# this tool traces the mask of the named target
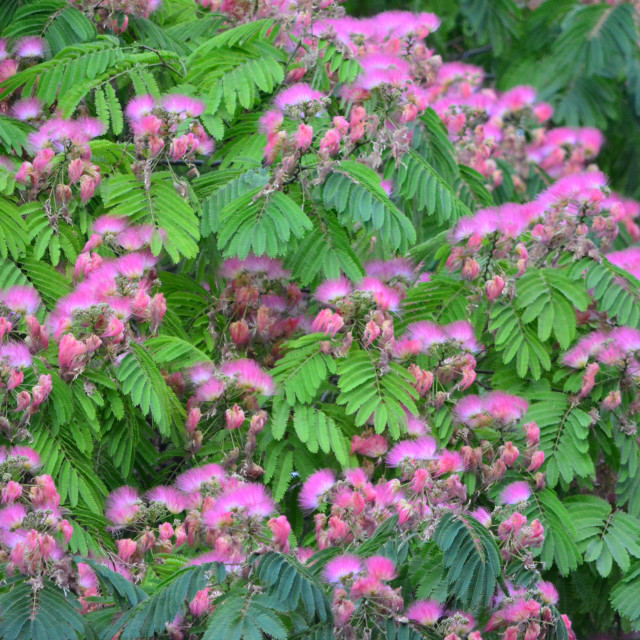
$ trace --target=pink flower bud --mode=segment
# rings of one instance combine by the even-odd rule
[[[185,424],[185,430],[190,433],[193,432],[200,421],[202,416],[201,411],[198,407],[194,407],[189,410]]]
[[[39,151],[35,157],[33,163],[33,168],[36,173],[42,173],[46,169],[53,158],[55,154],[53,150],[47,147]]]
[[[62,533],[66,543],[70,543],[69,542],[73,534],[73,527],[65,518],[59,522],[57,526],[59,531]]]
[[[88,202],[93,196],[95,191],[96,185],[94,181],[90,176],[84,175],[80,180],[80,188],[81,202],[84,203]]]
[[[17,395],[16,410],[14,410],[18,412],[22,412],[28,409],[31,403],[31,395],[26,391],[22,391]]]
[[[476,279],[480,272],[480,268],[478,262],[473,258],[467,258],[464,262],[462,270],[462,277],[467,280],[471,281]]]
[[[499,297],[503,290],[505,285],[505,282],[503,278],[499,276],[495,276],[494,278],[486,283],[485,288],[486,296],[488,301],[494,300]]]
[[[164,541],[169,540],[174,534],[174,530],[172,526],[169,522],[165,522],[159,525],[159,540]]]
[[[189,604],[190,613],[195,617],[201,617],[207,612],[210,606],[209,589],[208,587],[197,592],[193,600]]]
[[[7,383],[7,389],[10,390],[14,389],[22,383],[24,379],[24,373],[18,370],[12,369],[10,373],[8,382]]]
[[[283,553],[289,553],[290,547],[288,539],[291,532],[291,527],[285,515],[270,519],[267,523],[273,534],[273,540],[277,550]]]
[[[59,205],[63,205],[67,204],[72,200],[73,194],[70,186],[63,183],[59,183],[56,187],[55,196],[56,203]]]
[[[545,461],[545,455],[543,451],[539,450],[532,455],[531,462],[527,470],[531,472],[537,471]]]
[[[245,415],[243,411],[236,403],[233,408],[226,410],[225,414],[226,424],[226,428],[229,430],[233,430],[241,427],[245,419]]]
[[[329,129],[325,134],[320,143],[320,154],[324,156],[334,156],[340,151],[341,135],[337,129]]]
[[[602,407],[607,410],[612,411],[616,408],[621,404],[621,394],[619,390],[614,390],[607,395],[602,403]]]
[[[230,334],[233,341],[236,345],[240,346],[244,345],[248,343],[250,338],[249,327],[246,321],[242,319],[231,324],[230,327]]]
[[[507,467],[511,467],[519,457],[519,451],[510,440],[505,445],[502,453],[500,457],[500,461],[501,459]]]
[[[84,169],[84,163],[80,158],[76,158],[70,162],[68,169],[69,178],[70,184],[75,184],[79,180],[83,173]]]
[[[306,151],[310,146],[312,141],[313,135],[313,128],[309,125],[304,124],[300,124],[296,136],[296,145],[299,150]]]
[[[523,425],[523,430],[524,430],[528,446],[534,446],[538,444],[540,440],[540,430],[535,422],[531,422]]]

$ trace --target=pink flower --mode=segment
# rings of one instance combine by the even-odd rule
[[[20,526],[27,514],[27,511],[25,506],[19,503],[16,503],[0,509],[0,529],[8,529],[6,530],[14,529]]]
[[[357,556],[351,555],[341,555],[330,560],[324,567],[323,574],[326,580],[331,583],[336,583],[353,580],[362,570],[362,562]]]
[[[393,580],[396,576],[396,568],[394,562],[389,558],[382,556],[373,556],[366,559],[365,564],[368,574],[377,579],[383,581],[388,581]]]
[[[203,113],[205,109],[205,105],[202,101],[178,94],[170,94],[162,98],[162,105],[169,113],[178,114],[183,114],[189,117],[193,118],[197,117]]]
[[[316,290],[314,296],[320,302],[326,304],[331,304],[342,298],[345,298],[349,296],[352,290],[350,282],[346,278],[342,277],[340,279],[334,280],[328,280],[322,283]]]
[[[41,466],[41,460],[39,454],[31,448],[26,446],[19,445],[11,448],[8,455],[13,458],[21,458],[24,468],[28,470],[35,470]]]
[[[420,461],[433,459],[437,448],[435,439],[430,436],[424,436],[415,440],[406,440],[398,442],[388,453],[386,459],[388,465],[392,467],[400,466],[404,462]]]
[[[255,361],[247,359],[241,359],[225,363],[221,368],[224,375],[235,379],[240,388],[267,396],[272,396],[275,392],[275,383],[272,377],[263,371]]]
[[[315,332],[319,332],[324,333],[332,337],[334,337],[344,324],[344,320],[340,314],[336,312],[335,313],[328,309],[324,309],[318,313],[312,324],[312,330]]]
[[[299,501],[302,508],[309,510],[317,509],[320,504],[323,500],[324,496],[334,485],[336,481],[333,472],[327,469],[322,469],[313,474],[305,481],[299,494]]]
[[[351,446],[351,453],[353,454],[358,453],[365,456],[375,458],[382,456],[388,451],[388,441],[381,435],[375,434],[367,437],[361,437],[357,435],[353,436]]]
[[[275,106],[282,111],[287,107],[293,106],[323,99],[325,96],[320,92],[315,90],[309,85],[305,83],[298,83],[289,87],[281,92],[275,97],[274,102]]]
[[[0,346],[0,362],[4,360],[12,368],[21,370],[31,366],[33,359],[28,348],[24,343],[14,342],[8,342]]]
[[[558,603],[559,599],[559,595],[557,590],[551,582],[542,581],[537,584],[537,588],[540,593],[542,600],[547,604],[554,605]]]
[[[113,524],[121,526],[127,525],[136,519],[140,506],[137,490],[128,486],[124,486],[110,493],[105,502],[105,515]]]
[[[211,463],[203,466],[190,469],[177,476],[175,483],[176,487],[185,493],[191,493],[195,491],[199,491],[203,485],[214,484],[219,485],[224,478],[224,470],[219,465]]]
[[[258,517],[263,518],[269,516],[275,509],[275,504],[263,485],[255,483],[247,483],[236,488],[230,489],[221,494],[212,509],[206,512],[203,517],[204,524],[212,528],[217,527],[226,514],[230,512],[243,513],[250,517]]]
[[[33,287],[26,285],[15,285],[2,292],[0,290],[0,301],[12,311],[19,314],[32,315],[37,311],[41,304],[41,299],[39,294]]]
[[[516,481],[506,486],[501,493],[499,497],[499,502],[512,505],[527,501],[531,497],[532,493],[529,484],[525,481]]]
[[[329,129],[325,134],[321,140],[319,150],[321,155],[326,156],[334,156],[340,151],[341,135],[337,129]]]
[[[186,505],[184,495],[175,488],[167,486],[162,486],[149,490],[146,495],[150,502],[155,502],[164,505],[170,513],[175,514],[179,513],[185,509]]]
[[[422,600],[414,603],[407,611],[406,617],[424,626],[434,626],[442,616],[444,613],[444,606],[440,603],[434,600]]]
[[[12,113],[15,118],[22,121],[26,121],[36,119],[40,114],[42,107],[41,101],[36,98],[25,98],[15,102],[12,106]]]
[[[16,55],[23,58],[38,57],[43,57],[45,50],[45,42],[41,37],[29,36],[31,37],[26,37],[19,40],[15,48]]]
[[[2,495],[2,504],[12,503],[20,497],[22,493],[22,486],[18,483],[12,480],[10,480],[5,487],[2,488],[1,497]]]
[[[499,297],[503,290],[505,285],[505,280],[501,277],[496,275],[493,279],[487,282],[485,286],[485,291],[487,300],[492,301]]]

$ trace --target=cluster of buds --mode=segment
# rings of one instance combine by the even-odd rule
[[[553,608],[558,603],[559,595],[552,583],[542,581],[528,590],[522,587],[511,585],[508,595],[502,592],[495,598],[496,610],[492,615],[485,628],[487,632],[502,631],[502,639],[507,640],[535,640],[546,637],[549,630],[554,628],[559,622]],[[562,613],[562,622],[566,629],[570,640],[575,640],[575,634],[571,629],[571,623],[568,617]]]
[[[151,295],[156,279],[155,265],[157,260],[147,249],[137,252],[127,253],[115,259],[103,259],[95,253],[91,255],[87,251],[80,254],[76,268],[78,275],[84,277],[71,294],[59,300],[48,319],[48,325],[59,346],[59,364],[62,377],[69,380],[76,378],[84,369],[92,358],[100,354],[115,362],[124,356],[131,336],[141,339],[142,324],[148,324],[150,332],[155,332],[166,311],[166,303],[162,293]],[[137,331],[132,331],[131,326],[135,322]]]
[[[129,16],[146,18],[161,5],[161,0],[102,0],[97,3],[92,0],[69,0],[73,5],[91,18],[93,18],[102,32],[110,30],[116,33],[122,33],[128,28]]]
[[[222,264],[221,275],[226,285],[217,302],[215,310],[224,317],[225,323],[230,322],[229,331],[234,351],[249,352],[264,358],[265,364],[271,364],[277,356],[278,342],[294,333],[304,318],[301,314],[303,299],[302,294],[296,283],[291,281],[289,272],[284,270],[280,261],[266,257],[249,256],[246,260],[230,259]]]
[[[38,454],[28,447],[16,446],[8,450],[4,447],[0,448],[0,467],[2,471],[0,519],[0,553],[3,557],[9,575],[17,572],[37,578],[50,577],[63,589],[75,587],[75,574],[70,557],[66,549],[74,528],[63,516],[63,511],[60,506],[60,497],[51,477],[47,475],[34,476],[41,464]]]
[[[520,552],[524,550],[528,553],[528,549],[540,548],[544,541],[544,530],[539,520],[535,519],[530,523],[528,523],[527,517],[517,511],[499,524],[497,533],[501,543],[500,553],[503,559],[506,563]]]
[[[179,372],[168,376],[167,380],[181,396],[187,391],[191,394],[187,402],[187,418],[185,425],[189,449],[194,453],[201,448],[204,436],[201,423],[206,424],[208,429],[223,428],[229,431],[236,431],[248,423],[244,453],[244,462],[241,468],[243,475],[256,479],[264,471],[252,461],[257,445],[256,437],[263,429],[267,419],[267,414],[259,408],[259,397],[273,395],[275,391],[275,381],[252,359],[236,359],[224,363],[217,367],[208,362],[198,364],[188,369],[185,376]],[[215,421],[220,404],[228,406],[223,413],[224,421]],[[233,465],[238,457],[237,452],[227,463]]]
[[[229,474],[216,463],[188,469],[177,477],[173,486],[155,487],[142,496],[132,487],[121,487],[108,496],[104,514],[122,536],[117,542],[118,556],[115,562],[115,569],[130,579],[142,579],[149,551],[169,553],[185,544],[193,550],[201,552],[189,562],[194,565],[210,562],[222,562],[232,574],[242,570],[250,554],[255,550],[289,552],[289,536],[292,530],[285,516],[277,516],[274,502],[264,485],[249,482],[237,475]]]
[[[89,144],[90,140],[103,134],[106,127],[102,121],[87,117],[76,120],[66,120],[58,117],[45,121],[37,130],[29,135],[27,145],[33,156],[32,160],[23,162],[15,176],[17,182],[26,185],[28,198],[33,201],[43,192],[48,193],[45,208],[54,227],[59,214],[70,223],[70,206],[74,198],[78,196],[81,203],[86,203],[92,198],[101,181],[100,168],[91,162],[92,153]]]
[[[196,155],[209,155],[214,149],[213,140],[207,135],[203,126],[197,118],[205,112],[205,105],[202,101],[178,94],[168,94],[157,100],[150,95],[143,95],[132,99],[127,106],[125,112],[133,132],[136,155],[139,161],[134,168],[144,179],[146,184],[150,178],[150,166],[147,161],[152,160],[158,161],[162,157],[171,162],[183,162],[191,165]]]
[[[617,235],[619,222],[630,221],[635,211],[621,200],[609,195],[604,174],[597,171],[563,177],[543,192],[532,202],[524,204],[507,203],[498,207],[478,210],[473,216],[461,219],[451,231],[450,238],[453,247],[446,265],[451,271],[460,270],[463,278],[475,282],[481,275],[485,280],[485,293],[491,301],[501,294],[506,285],[503,268],[506,262],[520,276],[530,267],[538,267],[559,251],[568,250],[579,258],[589,255],[596,258],[610,247]]]
[[[562,360],[563,364],[569,368],[583,371],[577,400],[590,396],[596,386],[596,378],[602,366],[606,375],[602,376],[602,383],[613,382],[613,388],[608,384],[601,405],[602,410],[613,411],[622,404],[622,392],[628,390],[634,394],[633,399],[626,405],[631,414],[640,413],[640,395],[639,391],[640,377],[640,332],[632,327],[619,327],[609,330],[593,331],[580,339],[577,344],[565,353]]]
[[[20,426],[29,421],[29,417],[39,412],[41,404],[48,398],[52,389],[51,375],[46,374],[40,376],[37,383],[29,390],[25,388],[25,372],[31,369],[34,356],[49,345],[49,337],[45,328],[41,326],[35,315],[41,306],[40,296],[34,288],[28,285],[15,285],[5,290],[0,290],[0,402],[7,402],[15,394],[15,411],[21,414]],[[15,431],[6,417],[1,427],[9,437],[13,437]]]

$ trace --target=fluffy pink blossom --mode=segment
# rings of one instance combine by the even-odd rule
[[[365,559],[365,566],[368,574],[377,579],[383,581],[388,581],[393,580],[396,576],[396,567],[394,562],[390,559],[384,556],[373,556]]]
[[[388,465],[392,467],[397,467],[405,461],[421,461],[434,459],[437,446],[435,439],[430,436],[424,436],[414,440],[406,440],[398,442],[387,454],[386,459]]]
[[[139,497],[136,489],[128,486],[123,486],[110,493],[105,502],[105,515],[114,525],[123,526],[129,524],[135,520],[140,509]]]
[[[224,470],[217,464],[212,463],[203,466],[190,469],[177,476],[174,484],[177,488],[186,493],[191,493],[195,491],[199,491],[202,485],[209,484],[213,482],[217,484],[221,483],[224,478]]]
[[[223,364],[221,368],[223,374],[230,378],[234,378],[240,388],[267,396],[272,396],[275,392],[275,382],[271,376],[262,370],[255,361],[247,359],[240,359]]]
[[[175,488],[166,486],[160,486],[162,487],[157,487],[147,492],[146,496],[149,501],[164,505],[168,509],[170,513],[177,514],[184,510],[186,506],[185,500],[183,494]]]
[[[326,304],[334,303],[340,299],[348,297],[352,290],[351,284],[346,278],[342,277],[335,280],[327,280],[317,287],[314,294],[315,298],[320,302]]]
[[[337,583],[351,580],[361,572],[363,568],[361,560],[357,556],[345,554],[334,558],[327,563],[323,571],[323,574],[326,580],[331,583]]]
[[[305,481],[299,494],[299,501],[302,508],[309,510],[314,510],[318,508],[325,494],[335,485],[336,479],[332,471],[325,468],[314,473]]]
[[[325,96],[319,91],[314,90],[311,86],[305,83],[297,83],[280,92],[274,99],[274,103],[282,112],[287,107],[293,106],[323,99]]]
[[[444,613],[444,605],[434,600],[421,600],[412,604],[407,611],[406,617],[424,626],[434,626],[443,615]]]
[[[532,493],[529,484],[525,481],[516,481],[506,486],[500,494],[499,498],[499,502],[512,505],[527,501],[531,497]]]

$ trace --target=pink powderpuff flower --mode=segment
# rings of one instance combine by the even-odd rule
[[[373,556],[365,560],[365,565],[369,575],[381,581],[388,581],[393,580],[396,576],[396,567],[394,562],[389,558],[382,556]]]
[[[492,520],[490,512],[486,508],[480,507],[471,512],[472,517],[473,517],[484,526],[488,528],[491,524]]]
[[[444,613],[444,606],[440,603],[434,600],[421,600],[412,604],[406,612],[406,617],[424,626],[434,626],[443,615]]]
[[[427,351],[432,347],[446,343],[448,337],[443,327],[429,321],[421,321],[410,324],[406,329],[412,339],[420,341],[422,351]]]
[[[531,497],[532,493],[529,484],[525,481],[516,481],[506,486],[500,494],[499,499],[499,503],[512,505],[527,501]]]
[[[357,453],[367,457],[376,458],[380,457],[388,451],[389,446],[385,437],[375,433],[374,435],[363,437],[357,435],[353,436],[351,444],[351,454],[355,454]]]
[[[457,321],[444,326],[443,329],[448,339],[458,344],[468,351],[474,353],[480,351],[481,347],[476,340],[474,331],[471,323],[464,321]]]
[[[349,296],[352,290],[351,283],[344,277],[333,280],[327,280],[317,287],[314,296],[318,301],[324,304],[332,304],[341,299]]]
[[[332,471],[326,469],[322,469],[313,474],[305,481],[299,494],[299,502],[302,508],[310,511],[317,509],[323,500],[326,493],[332,489],[336,482],[336,478]]]
[[[200,490],[202,486],[214,483],[221,484],[224,479],[224,472],[223,468],[216,464],[212,463],[203,466],[190,469],[177,476],[174,484],[179,489],[185,493],[189,494]]]
[[[22,463],[24,468],[32,471],[38,469],[41,465],[41,460],[38,453],[30,447],[22,445],[18,445],[11,448],[8,455],[13,458],[22,458]]]
[[[25,98],[15,102],[12,106],[12,115],[17,119],[23,121],[33,120],[39,117],[42,107],[41,101],[36,98]]]
[[[159,486],[147,492],[146,496],[149,501],[164,505],[170,513],[175,514],[179,513],[185,509],[185,499],[183,494],[175,488],[168,486]]]
[[[0,346],[0,361],[4,361],[11,367],[15,369],[22,370],[31,366],[33,358],[28,348],[25,344],[11,341]]]
[[[187,370],[187,376],[192,383],[197,386],[211,379],[214,374],[213,364],[206,362],[194,365]]]
[[[452,472],[460,472],[465,470],[464,460],[461,454],[456,451],[450,451],[445,449],[438,457],[438,466],[437,475],[440,476]]]
[[[26,285],[15,285],[2,292],[0,290],[0,301],[12,311],[16,313],[28,315],[33,315],[41,305],[41,299],[39,294],[33,287]]]
[[[376,260],[365,263],[364,267],[367,275],[388,282],[394,279],[399,278],[410,281],[415,277],[415,268],[412,262],[405,258],[395,258],[387,261]]]
[[[276,518],[271,518],[267,523],[273,535],[274,542],[278,550],[282,553],[289,553],[290,549],[289,540],[289,536],[292,529],[285,515],[283,515]]]
[[[436,440],[430,436],[424,436],[415,440],[406,440],[398,442],[388,453],[386,457],[387,464],[392,467],[398,467],[404,462],[424,461],[433,459],[437,448]]]
[[[260,132],[268,135],[272,135],[278,132],[283,122],[283,116],[280,111],[270,110],[265,113],[259,120],[259,128]]]
[[[376,278],[367,276],[357,284],[357,289],[372,294],[377,305],[380,309],[394,311],[398,309],[401,299],[400,293],[396,290],[386,285]]]
[[[198,387],[195,398],[197,402],[211,402],[219,398],[224,392],[226,387],[224,383],[217,379],[213,378],[204,382],[200,385]]]
[[[19,503],[16,503],[0,509],[0,529],[10,530],[19,527],[22,523],[27,514],[27,510],[25,506]]]
[[[281,92],[275,97],[274,102],[275,106],[282,111],[287,107],[298,105],[314,101],[322,100],[325,96],[319,91],[314,90],[311,86],[305,83],[298,83],[289,87]]]
[[[117,526],[124,526],[134,522],[140,509],[140,503],[138,493],[135,488],[128,486],[123,486],[110,493],[105,502],[105,517]]]
[[[343,583],[351,581],[361,572],[363,568],[361,560],[357,556],[345,554],[334,558],[327,563],[324,568],[323,573],[326,580],[331,583]]]
[[[266,396],[272,396],[275,392],[275,383],[272,377],[261,369],[255,361],[247,359],[239,359],[234,361],[223,364],[221,369],[223,374],[230,378],[234,378],[240,388]]]
[[[45,49],[45,42],[41,37],[30,36],[20,39],[15,47],[15,54],[20,57],[25,58],[39,58],[44,57]]]
[[[167,112],[174,114],[183,114],[189,117],[194,118],[200,116],[205,111],[205,105],[202,101],[178,94],[170,94],[162,98],[162,105]]]
[[[484,404],[479,396],[475,395],[467,395],[460,399],[457,403],[454,410],[454,417],[459,422],[473,428],[479,426],[484,422],[482,417],[485,412]]]
[[[247,483],[234,489],[229,490],[220,495],[213,508],[204,514],[203,521],[206,526],[216,527],[226,514],[230,512],[243,512],[252,517],[268,517],[275,509],[275,504],[263,484]]]
[[[482,402],[487,412],[495,419],[504,425],[506,425],[520,420],[527,410],[528,404],[524,399],[517,396],[498,391],[494,391],[489,393],[482,397]]]
[[[17,482],[10,480],[5,487],[2,488],[1,494],[2,498],[1,500],[3,504],[12,503],[16,501],[21,496],[22,492],[22,486]]]
[[[537,584],[537,588],[540,593],[541,599],[546,604],[554,605],[558,603],[559,599],[559,595],[557,590],[555,586],[550,582],[542,581]]]
[[[142,95],[134,98],[129,102],[125,110],[125,114],[130,121],[138,121],[151,113],[156,106],[154,98],[150,95]]]

